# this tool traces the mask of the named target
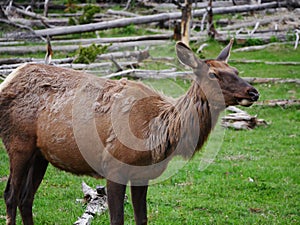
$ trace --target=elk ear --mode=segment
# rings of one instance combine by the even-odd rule
[[[230,51],[232,47],[234,39],[232,38],[229,43],[220,53],[217,58],[217,60],[224,61],[227,63],[228,60],[230,55]]]
[[[186,65],[194,69],[197,68],[199,60],[195,55],[191,49],[182,42],[177,42],[176,46],[176,50],[177,56],[179,60],[182,64]]]

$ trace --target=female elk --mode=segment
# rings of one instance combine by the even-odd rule
[[[238,77],[236,69],[228,66],[227,62],[232,44],[232,40],[215,60],[200,61],[187,46],[180,42],[176,44],[177,55],[180,61],[193,69],[195,78],[190,88],[185,95],[175,100],[161,95],[141,83],[126,80],[114,81],[95,77],[77,71],[46,65],[26,64],[15,70],[0,86],[0,134],[10,159],[10,174],[4,195],[7,209],[7,224],[11,225],[16,223],[16,210],[18,206],[24,224],[33,224],[32,211],[33,199],[47,168],[48,162],[61,169],[74,173],[107,178],[108,201],[111,224],[123,224],[123,203],[126,186],[130,180],[135,219],[137,224],[147,224],[146,199],[148,180],[158,177],[166,167],[173,155],[190,156],[203,145],[213,127],[218,115],[226,106],[238,104],[249,107],[259,96],[258,91]]]

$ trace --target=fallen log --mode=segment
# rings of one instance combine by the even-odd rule
[[[300,65],[300,62],[274,62],[259,60],[245,60],[233,59],[228,61],[232,63],[249,64],[255,64],[260,63],[270,65],[292,65],[296,66]]]
[[[140,16],[140,15],[133,13],[125,11],[118,11],[110,9],[108,11],[107,9],[107,14],[117,15],[120,16],[131,17],[135,17]]]
[[[42,23],[47,27],[53,27],[48,24],[48,18],[40,15],[33,12],[28,11],[24,10],[21,9],[13,6],[10,6],[9,9],[11,10],[15,10],[16,12],[25,16],[31,17],[32,18],[41,20]]]
[[[18,64],[27,62],[31,62],[34,60],[31,58],[10,58],[6,59],[6,58],[4,59],[0,59],[0,65],[5,65]]]
[[[280,78],[254,78],[248,77],[244,77],[242,78],[248,82],[248,83],[252,84],[256,84],[271,83],[293,83],[300,84],[300,79]]]
[[[181,12],[175,12],[173,13],[164,13],[152,15],[143,16],[139,16],[131,18],[118,19],[111,21],[107,21],[101,22],[82,25],[71,26],[50,28],[41,30],[36,30],[35,33],[38,36],[47,36],[47,35],[51,36],[64,35],[78,33],[88,32],[107,29],[124,27],[133,24],[137,25],[140,24],[144,24],[163,21],[168,20],[181,19]],[[237,6],[218,8],[213,9],[213,13],[214,15],[218,14],[222,14],[243,12],[259,10],[263,10],[269,8],[274,8],[278,6],[277,2],[268,3],[257,5],[249,5]],[[202,9],[198,10],[193,10],[193,17],[201,17],[206,13],[206,9]],[[30,33],[27,37],[31,37]]]
[[[235,24],[220,28],[220,30],[230,30],[228,31],[236,30],[242,28],[252,27],[255,26],[255,25],[258,21],[260,25],[264,25],[272,23],[277,22],[288,20],[294,20],[296,16],[295,15],[294,13],[291,13],[287,15],[283,15],[267,16],[261,19],[257,19],[250,21],[236,21]]]
[[[145,40],[147,41],[137,41],[118,43],[114,43],[108,47],[108,51],[115,51],[121,48],[142,47],[157,45],[164,45],[169,42],[162,40],[149,40],[151,41]],[[12,54],[10,55],[19,54],[24,54],[40,52],[45,52],[46,48],[45,46],[29,46],[31,47],[25,46],[0,46],[0,54],[3,53]],[[86,47],[90,46],[90,44],[87,44],[83,45],[56,45],[52,47],[53,51],[56,52],[73,52],[77,50],[80,46],[82,47]],[[104,44],[107,45],[109,44]]]
[[[167,40],[149,40],[145,41],[128,42],[118,43],[114,43],[108,47],[108,51],[117,51],[123,48],[131,48],[142,47],[144,48],[148,46],[160,45],[162,46],[167,44],[170,42]]]
[[[254,104],[257,105],[267,106],[274,107],[279,106],[285,108],[285,107],[294,106],[300,106],[300,99],[285,99],[281,100],[268,100],[260,101]]]
[[[104,60],[117,59],[124,58],[128,59],[133,58],[138,59],[136,60],[140,62],[144,59],[148,58],[150,55],[148,50],[144,50],[142,51],[129,51],[115,52],[102,54],[97,56],[97,59],[100,60]]]
[[[11,21],[15,23],[20,24],[27,26],[34,27],[44,27],[44,25],[40,20],[34,19],[15,18],[10,18],[10,22]],[[62,18],[60,19],[48,19],[48,24],[52,26],[67,26],[68,24],[68,19]]]
[[[175,67],[174,69],[160,70],[149,70],[135,69],[131,69],[122,71],[104,76],[105,78],[122,77],[130,77],[138,79],[153,79],[180,78],[186,78],[192,75],[192,72],[188,71],[182,71],[176,72],[176,71]]]
[[[138,41],[157,40],[167,40],[171,38],[173,34],[170,32],[164,32],[164,34],[145,35],[139,36],[122,37],[104,38],[93,38],[85,39],[65,40],[54,40],[50,42],[53,44],[60,44],[58,45],[67,44],[78,44],[82,45],[94,43],[95,44],[111,43],[130,42]]]
[[[80,64],[70,63],[57,64],[57,66],[67,68],[71,68],[77,70],[88,70],[102,68],[112,68],[115,64],[112,62],[103,62],[101,63]],[[130,61],[126,62],[118,62],[119,65],[123,68],[132,68],[136,67],[137,64],[138,66],[138,62],[136,61]]]
[[[157,3],[149,1],[147,2],[143,1],[143,3],[145,6],[153,8],[158,11],[176,10],[178,7],[178,1],[173,1],[173,3]],[[228,7],[233,6],[233,3],[230,1],[214,1],[212,4],[213,7]],[[207,1],[203,1],[205,2],[197,2],[192,4],[192,8],[195,9],[207,8]]]
[[[45,44],[44,46],[29,46],[31,47],[25,46],[6,46],[8,47],[2,46],[0,48],[0,53],[5,53],[13,55],[16,54],[24,54],[40,52],[45,52],[46,50]],[[56,52],[60,51],[65,52],[70,52],[75,51],[79,48],[79,44],[78,46],[74,45],[68,45],[70,46],[64,45],[66,46],[53,46],[53,51]],[[87,46],[82,46],[85,47]]]
[[[0,59],[0,69],[2,65],[10,65],[17,64],[19,65],[23,63],[30,63],[28,62],[37,63],[43,63],[45,62],[44,59],[30,58],[9,58],[5,59]],[[74,58],[66,58],[62,59],[53,59],[51,60],[52,64],[56,64],[71,63],[73,62]]]
[[[112,70],[114,63],[112,62],[93,63],[87,64],[79,64],[63,62],[60,64],[56,64],[56,66],[61,67],[67,68],[71,68],[77,70],[89,70],[103,68],[111,68]],[[5,65],[1,65],[0,68],[0,73],[2,76],[6,76],[7,75],[15,69],[23,64],[24,63],[16,63],[18,64]],[[126,62],[118,62],[119,65],[123,68],[135,68],[138,63],[137,61],[128,61]],[[35,63],[39,63],[44,64],[45,62],[45,60],[41,60],[41,61],[32,62]],[[53,59],[52,64],[56,61],[54,60]]]
[[[293,34],[290,34],[286,32],[278,32],[258,33],[250,34],[230,33],[226,32],[225,34],[217,36],[216,37],[215,39],[221,42],[225,42],[229,39],[234,37],[237,42],[241,44],[246,42],[247,40],[252,39],[258,39],[264,43],[268,43],[275,37],[278,41],[284,42],[294,36]],[[245,47],[240,49],[235,51],[244,51],[259,50],[263,49],[269,46],[250,46],[249,48]],[[270,43],[271,44],[275,44],[279,42],[274,43]]]
[[[6,39],[4,40],[5,39],[1,39],[0,42],[0,46],[8,46],[19,45],[23,45],[27,43],[24,41],[10,41]]]
[[[29,30],[29,34],[30,32],[34,37],[35,35],[35,33],[33,29],[29,26],[23,25],[24,24],[19,24],[8,19],[4,19],[0,18],[0,23],[5,23],[11,26],[17,27],[17,28]]]
[[[173,68],[174,69],[158,70],[152,70],[134,69],[126,70],[116,73],[110,74],[105,77],[109,78],[123,76],[142,79],[155,79],[174,78],[178,78],[189,79],[193,72],[189,71],[177,71]],[[293,83],[300,84],[300,79],[296,79],[270,78],[264,78],[248,77],[244,77],[242,78],[251,84],[273,83]]]
[[[119,59],[124,58],[128,59],[133,58],[137,60],[138,61],[143,61],[141,60],[147,58],[150,56],[148,50],[142,50],[138,51],[130,51],[114,52],[102,54],[97,56],[97,60],[102,60]],[[44,59],[30,58],[9,58],[5,59],[0,59],[0,68],[1,70],[1,65],[8,65],[26,63],[26,62],[41,63],[45,60]],[[53,59],[51,60],[52,64],[56,64],[71,63],[73,62],[75,58],[73,57],[69,57],[71,58],[57,59]],[[171,59],[174,60],[174,58]]]
[[[232,51],[233,52],[243,52],[252,51],[261,50],[274,45],[279,45],[291,43],[292,42],[273,42],[275,43],[271,43],[263,45],[251,46],[239,48]]]

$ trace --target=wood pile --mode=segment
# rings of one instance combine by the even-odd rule
[[[89,186],[84,182],[82,182],[82,190],[84,195],[84,199],[77,199],[77,202],[81,203],[86,205],[85,210],[83,214],[77,221],[72,224],[75,225],[90,225],[92,220],[94,216],[103,214],[108,208],[107,198],[106,189],[104,186],[99,186],[95,189],[94,189]]]
[[[232,113],[222,117],[221,121],[221,125],[226,128],[232,128],[236,130],[245,130],[254,129],[256,126],[267,125],[266,121],[262,119],[258,119],[257,116],[252,116],[250,115],[246,112],[238,108],[233,106],[229,106],[228,108],[227,106],[227,111],[231,111]]]

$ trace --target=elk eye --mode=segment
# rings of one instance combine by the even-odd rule
[[[217,79],[217,77],[215,73],[209,73],[208,75],[210,79]]]

